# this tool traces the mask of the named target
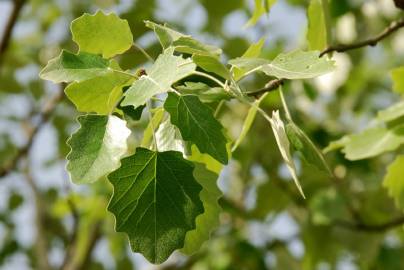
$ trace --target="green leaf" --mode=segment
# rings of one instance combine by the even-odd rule
[[[223,165],[215,159],[209,155],[208,154],[204,154],[199,151],[196,145],[192,144],[190,152],[192,153],[187,157],[188,160],[196,162],[205,164],[207,169],[218,174],[220,173],[223,167]]]
[[[94,182],[119,167],[120,163],[120,158],[127,152],[127,139],[130,135],[130,131],[126,126],[126,122],[115,116],[84,115],[79,117],[78,121],[81,125],[77,132],[73,134],[67,142],[71,150],[67,157],[67,169],[73,182],[77,184],[88,183]]]
[[[289,122],[286,126],[286,132],[289,140],[296,151],[300,152],[305,161],[309,164],[314,165],[318,169],[330,174],[332,174],[322,154],[315,145],[305,133],[293,122]]]
[[[149,148],[149,147],[152,143],[153,135],[155,131],[154,129],[158,128],[164,116],[164,112],[165,112],[163,108],[160,107],[153,110],[153,114],[152,118],[144,131],[143,136],[143,138],[141,143],[141,147]]]
[[[219,161],[223,164],[227,164],[228,160],[228,156],[226,148],[226,139],[222,132],[223,126],[215,118],[211,109],[202,103],[197,96],[191,95],[184,95],[180,96],[174,93],[169,93],[163,108],[170,113],[171,122],[178,127],[184,140],[193,142],[202,153],[207,153]]]
[[[208,72],[214,73],[218,75],[227,80],[230,80],[231,78],[230,72],[223,63],[221,63],[219,59],[210,55],[202,54],[193,54],[192,58],[195,64],[203,69]]]
[[[298,50],[284,54],[280,54],[271,62],[265,59],[259,58],[237,58],[229,61],[230,64],[246,71],[245,73],[250,73],[256,71],[262,71],[269,76],[286,79],[307,79],[316,77],[332,71],[335,69],[334,61],[330,60],[325,57],[319,58],[319,51],[308,51],[306,52],[299,50]]]
[[[179,52],[191,54],[198,53],[206,53],[218,56],[222,53],[221,49],[211,45],[204,44],[192,38],[191,36],[185,35],[170,28],[164,25],[157,24],[153,22],[149,21],[145,21],[146,26],[154,31],[158,38],[163,48],[166,49],[172,45],[175,49],[175,50]]]
[[[274,111],[271,119],[270,120],[271,125],[276,141],[282,157],[299,191],[304,199],[305,196],[299,181],[297,177],[296,168],[292,157],[290,153],[290,144],[286,133],[284,124],[279,115],[279,111]]]
[[[393,81],[393,90],[398,93],[400,94],[404,94],[404,66],[392,70],[391,73],[391,74]]]
[[[326,48],[327,44],[327,32],[324,13],[323,14],[322,0],[311,0],[308,9],[308,25],[307,38],[310,51],[311,50],[322,50]]]
[[[251,106],[245,119],[243,125],[241,132],[234,144],[231,151],[234,152],[245,138],[251,127],[256,116],[256,114],[262,100],[264,100],[268,93],[263,94],[258,100],[254,101],[254,105],[252,106]]]
[[[251,44],[249,47],[239,59],[248,58],[256,58],[260,56],[262,48],[265,42],[265,38],[261,38],[258,42]],[[234,67],[233,74],[234,79],[237,81],[244,76],[244,75],[248,70],[241,69],[236,67]]]
[[[86,13],[80,17],[72,21],[71,25],[72,39],[78,44],[80,51],[103,55],[106,59],[122,53],[129,49],[133,43],[133,38],[127,21],[121,19],[116,15],[112,13],[107,15],[100,11],[93,15]]]
[[[272,5],[276,3],[276,0],[255,0],[255,6],[254,11],[252,16],[249,20],[246,25],[246,27],[249,27],[254,25],[257,23],[261,16],[269,12],[269,11],[272,6]]]
[[[344,219],[349,217],[348,212],[346,208],[346,203],[344,197],[334,188],[327,188],[329,189],[319,191],[315,195],[311,200],[309,204],[309,208],[312,214],[312,220],[313,224],[318,225],[330,225],[334,220],[339,219]]]
[[[181,92],[181,94],[192,94],[197,95],[200,100],[204,103],[208,103],[215,102],[223,100],[230,100],[232,97],[227,91],[220,87],[211,87],[208,85],[201,82],[185,82],[184,85],[175,86],[177,87],[175,88]]]
[[[378,112],[377,119],[384,122],[387,122],[395,120],[404,116],[404,101],[401,101],[391,106],[384,110]]]
[[[306,52],[299,50],[297,50],[292,52],[278,55],[271,63],[262,67],[262,70],[265,74],[279,78],[290,79],[307,79],[316,77],[325,74],[334,70],[335,68],[334,61],[330,60],[325,57],[319,57],[319,51],[310,51]]]
[[[121,73],[110,72],[105,75],[80,82],[73,82],[64,89],[67,96],[75,105],[80,112],[94,112],[98,114],[109,114],[116,106],[122,95],[122,87],[130,83],[134,79],[129,75]]]
[[[342,150],[343,153],[345,153],[345,157],[350,160],[355,160],[364,159],[376,156],[382,153],[395,150],[402,144],[404,143],[404,125],[400,125],[390,129],[382,127],[379,127],[368,129],[358,134],[354,134],[349,136]]]
[[[205,212],[196,218],[196,227],[194,230],[187,232],[185,239],[184,246],[180,251],[186,254],[190,255],[198,251],[204,242],[209,239],[212,230],[219,225],[219,216],[221,209],[218,200],[222,195],[221,191],[218,188],[216,182],[218,178],[218,175],[206,169],[206,168],[203,164],[195,163],[194,176],[197,181],[203,188],[200,194],[200,198],[203,204]]]
[[[109,61],[101,57],[101,56],[83,52],[76,54],[63,50],[62,50],[61,54],[57,57],[49,61],[43,70],[39,74],[42,79],[49,80],[58,83],[63,82],[82,81],[96,77],[104,75],[110,71],[109,67]]]
[[[404,210],[404,183],[403,179],[404,171],[404,155],[399,155],[389,167],[383,181],[383,185],[388,191],[389,195],[393,198],[395,202],[397,207]]]
[[[146,70],[147,75],[144,75],[134,82],[130,88],[124,94],[125,97],[122,103],[123,106],[131,105],[137,107],[142,105],[153,96],[157,94],[166,92],[170,90],[172,84],[192,74],[195,70],[196,66],[191,59],[185,59],[180,56],[174,56],[173,53],[174,52],[173,48],[169,48],[161,54],[151,68]]]
[[[184,145],[179,132],[177,128],[173,125],[171,123],[169,118],[166,118],[160,125],[155,135],[156,136],[157,148],[160,151],[177,151],[183,153],[184,153]]]
[[[162,263],[169,257],[174,250],[183,247],[186,233],[191,230],[195,229],[195,218],[204,211],[203,205],[199,198],[199,194],[202,188],[195,179],[193,175],[194,167],[192,163],[182,158],[182,154],[174,151],[162,152],[156,152],[138,147],[135,154],[122,160],[122,166],[117,170],[111,173],[108,177],[114,188],[114,192],[107,210],[114,214],[116,219],[116,231],[128,233],[132,251],[142,253],[151,263]]]

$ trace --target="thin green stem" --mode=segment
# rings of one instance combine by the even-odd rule
[[[111,70],[114,72],[115,72],[127,75],[137,79],[139,78],[137,75],[124,71],[116,69],[108,68]]]
[[[226,89],[225,83],[224,85],[221,81],[214,77],[208,74],[202,72],[196,71],[194,71],[193,74],[196,75],[203,77],[204,77],[213,81],[219,85],[223,88]]]
[[[146,102],[146,106],[148,111],[149,119],[152,130],[152,132],[153,140],[156,151],[158,151],[157,140],[156,141],[155,129],[154,125],[153,120],[151,109],[152,109],[151,101],[149,100]]]
[[[142,47],[135,43],[133,43],[133,47],[134,47],[142,53],[149,61],[154,62],[154,60]]]
[[[283,107],[285,111],[286,118],[290,121],[292,121],[292,118],[287,105],[283,92],[282,86],[280,86],[279,89],[280,96]]]

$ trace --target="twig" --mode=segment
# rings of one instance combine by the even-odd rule
[[[404,224],[404,216],[402,216],[387,222],[378,224],[367,224],[362,222],[356,223],[352,223],[348,221],[342,220],[335,220],[333,224],[337,226],[352,230],[368,232],[375,233],[380,233],[385,232],[385,231]]]
[[[324,56],[323,55],[334,51],[339,52],[343,52],[367,46],[375,46],[377,43],[404,26],[404,18],[401,18],[400,20],[394,21],[386,28],[379,34],[372,38],[366,39],[366,40],[355,43],[349,44],[342,44],[332,45],[327,48],[320,53],[320,57]]]
[[[0,168],[0,178],[5,176],[9,173],[16,169],[18,163],[29,151],[37,134],[42,127],[48,122],[54,111],[56,107],[56,105],[60,102],[63,97],[63,92],[62,87],[58,93],[45,104],[42,110],[38,115],[40,119],[38,123],[28,132],[28,140],[26,144],[21,148],[17,152],[10,161],[5,164],[4,167]]]
[[[264,88],[251,92],[247,92],[246,94],[253,97],[258,98],[263,94],[267,92],[273,91],[275,90],[285,82],[285,79],[273,79],[266,84]]]
[[[0,65],[1,65],[4,55],[4,54],[7,49],[9,45],[13,29],[17,21],[19,15],[26,0],[15,0],[13,1],[14,3],[13,8],[10,16],[5,27],[3,36],[0,43]]]

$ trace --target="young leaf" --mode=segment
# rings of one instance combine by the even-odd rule
[[[194,165],[182,158],[182,154],[174,151],[162,152],[156,152],[138,147],[135,154],[122,160],[122,166],[117,170],[111,173],[108,177],[114,188],[114,192],[107,210],[114,214],[116,219],[116,231],[128,233],[132,251],[142,253],[151,263],[162,263],[169,257],[174,250],[183,247],[186,233],[191,230],[195,229],[195,218],[204,211],[203,205],[199,198],[199,194],[202,188],[195,179],[193,175]]]
[[[255,0],[255,6],[254,11],[252,16],[249,20],[246,25],[247,28],[256,24],[260,18],[260,17],[266,13],[268,13],[273,4],[277,3],[276,2],[276,0]]]
[[[307,135],[293,122],[289,122],[286,126],[286,132],[289,140],[296,151],[300,152],[302,156],[306,162],[327,173],[332,174],[321,152],[317,148]]]
[[[67,96],[75,105],[80,112],[94,112],[98,114],[109,114],[114,108],[122,95],[122,87],[130,83],[133,79],[132,76],[121,73],[110,72],[105,75],[100,77],[95,77],[85,81],[72,83],[65,88],[65,92]]]
[[[126,122],[115,116],[84,115],[79,117],[78,121],[81,125],[77,132],[73,134],[67,142],[71,150],[67,157],[67,169],[73,182],[77,184],[88,183],[96,181],[119,167],[120,163],[120,158],[127,152],[127,139],[130,135],[130,131],[126,126]]]
[[[178,127],[184,140],[193,142],[202,153],[207,153],[219,161],[223,164],[227,164],[228,160],[228,156],[226,148],[226,139],[222,132],[223,126],[214,118],[213,113],[210,108],[205,105],[199,100],[197,96],[191,95],[184,95],[180,96],[174,93],[169,93],[164,105],[165,110],[170,113],[171,122]]]
[[[324,50],[327,46],[327,32],[324,13],[323,14],[322,0],[311,0],[307,11],[308,15],[308,25],[307,38],[310,50]]]
[[[43,70],[39,74],[42,79],[49,80],[56,83],[77,81],[76,82],[87,80],[95,77],[102,76],[109,72],[108,65],[109,67],[109,61],[105,59],[98,55],[82,52],[76,54],[63,50],[62,50],[61,54],[57,57],[49,61]]]
[[[347,159],[352,160],[358,160],[373,157],[385,152],[394,150],[404,143],[404,125],[400,125],[390,129],[382,127],[368,129],[358,134],[354,134],[349,136],[347,141],[342,151]]]
[[[306,52],[299,50],[297,50],[292,52],[278,55],[271,63],[262,67],[263,72],[270,76],[274,76],[278,78],[291,79],[307,79],[316,77],[325,74],[334,70],[335,66],[334,61],[330,60],[325,57],[319,58],[319,54],[318,51],[310,51]]]
[[[129,49],[132,45],[133,41],[133,37],[127,21],[121,19],[116,15],[112,13],[107,15],[100,11],[95,14],[91,15],[87,13],[72,21],[71,25],[72,39],[78,44],[80,51],[82,51],[97,54],[102,54],[106,59],[122,53]]]
[[[218,203],[218,199],[223,195],[218,188],[216,182],[218,178],[218,175],[206,169],[205,165],[196,162],[194,172],[194,176],[196,180],[203,188],[199,195],[203,205],[205,212],[196,218],[196,227],[194,230],[187,232],[185,239],[184,246],[180,251],[186,254],[190,255],[198,251],[204,242],[209,239],[211,231],[219,225],[219,215],[221,211],[221,207]]]
[[[398,208],[404,209],[404,181],[402,181],[404,173],[404,156],[400,154],[395,160],[387,169],[387,173],[384,178],[383,182],[383,186],[387,189],[389,194],[394,200]]]
[[[144,75],[134,82],[130,88],[124,94],[125,97],[122,103],[123,106],[131,105],[137,107],[142,105],[153,96],[157,94],[166,92],[170,89],[172,84],[192,74],[195,70],[196,66],[191,59],[185,59],[180,56],[173,56],[174,51],[173,48],[169,48],[161,54],[151,68],[146,71],[147,75]]]
[[[401,67],[394,69],[391,71],[391,75],[393,80],[393,90],[398,93],[400,94],[404,94],[404,67]]]
[[[171,46],[175,47],[175,50],[179,52],[191,54],[198,53],[206,53],[217,56],[222,53],[221,49],[211,45],[204,44],[196,40],[189,36],[176,31],[164,25],[157,24],[153,22],[149,21],[145,21],[146,26],[154,31],[158,38],[163,48],[165,49]]]
[[[248,58],[256,58],[260,56],[262,48],[265,42],[265,38],[261,38],[258,42],[251,44],[249,47],[239,59]],[[233,76],[236,81],[243,77],[243,76],[248,70],[241,69],[236,67],[234,67],[233,72]]]
[[[286,133],[284,124],[279,115],[279,111],[274,111],[271,119],[270,120],[274,135],[279,149],[282,157],[288,168],[297,187],[304,199],[305,196],[300,184],[299,179],[298,181],[295,165],[293,159],[290,153],[290,144]]]
[[[219,59],[210,55],[202,54],[193,54],[192,58],[195,64],[203,69],[208,72],[214,73],[218,75],[227,80],[230,80],[231,78],[230,72],[223,63],[221,63]]]

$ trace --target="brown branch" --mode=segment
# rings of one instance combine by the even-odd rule
[[[404,225],[404,216],[402,216],[387,222],[378,224],[368,224],[361,222],[357,223],[353,223],[348,221],[342,220],[335,220],[333,224],[337,226],[352,230],[368,232],[375,233],[381,233],[401,225]]]
[[[37,134],[42,127],[48,122],[57,105],[63,97],[63,92],[62,87],[58,93],[47,102],[41,111],[38,115],[39,121],[28,133],[28,139],[26,145],[20,148],[10,161],[7,162],[0,170],[0,178],[5,176],[9,173],[16,169],[18,163],[29,151]]]
[[[320,53],[320,57],[321,57],[326,54],[334,51],[339,52],[343,52],[367,46],[374,46],[379,42],[404,26],[404,18],[401,18],[400,20],[394,21],[386,28],[379,34],[372,38],[366,39],[366,40],[355,43],[349,44],[342,44],[332,45],[327,48]]]
[[[23,6],[26,1],[27,0],[15,0],[13,1],[14,3],[13,8],[10,16],[5,27],[3,36],[0,43],[0,65],[1,65],[4,55],[4,54],[7,49],[9,45],[12,34],[13,29],[16,23]]]
[[[258,99],[260,96],[267,92],[273,91],[279,88],[279,86],[283,85],[285,79],[273,79],[266,84],[264,88],[251,92],[247,92],[246,95],[254,97]]]

